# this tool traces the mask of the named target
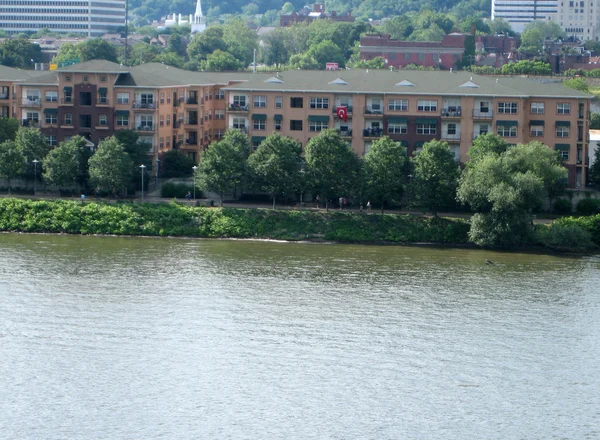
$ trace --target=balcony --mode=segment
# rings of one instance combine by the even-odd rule
[[[336,129],[336,130],[341,137],[344,138],[352,138],[352,130],[346,130],[342,131],[338,129]]]
[[[10,99],[10,94],[8,93],[3,93],[5,94],[0,94],[0,100],[6,100]]]
[[[184,121],[174,120],[173,123],[173,128],[176,129],[180,127],[183,122]]]
[[[100,106],[108,106],[110,105],[109,101],[107,97],[99,97],[97,101],[97,105]]]
[[[21,105],[25,107],[41,107],[41,101],[38,99],[33,99],[25,98],[21,100]]]
[[[460,141],[461,139],[461,133],[454,133],[442,132],[441,135],[441,140],[444,141]]]
[[[335,114],[337,113],[337,108],[340,107],[346,107],[348,116],[349,115],[351,115],[353,110],[353,106],[350,105],[350,106],[337,105],[332,107],[332,113]]]
[[[441,115],[442,119],[460,119],[461,117],[462,110],[460,106],[456,106],[458,107],[453,107],[443,108],[441,112]]]
[[[230,104],[228,108],[230,112],[235,113],[247,113],[248,111],[248,105]]]
[[[363,137],[366,138],[378,138],[382,136],[383,136],[383,129],[379,128],[367,128],[363,130]]]
[[[479,119],[488,120],[493,118],[493,112],[492,110],[488,110],[486,111],[474,109],[473,112],[473,118],[475,119]]]
[[[364,116],[382,116],[383,114],[383,110],[381,107],[377,107],[368,106],[364,107]]]
[[[198,101],[196,97],[188,97],[185,102],[186,104],[191,105],[197,105],[198,103]]]
[[[71,97],[63,97],[65,98],[61,98],[61,104],[66,105],[73,105],[73,98]]]
[[[39,128],[41,127],[41,123],[40,121],[24,119],[21,121],[21,125],[25,127]]]
[[[186,125],[198,125],[198,120],[196,119],[190,119],[185,122]]]
[[[187,139],[186,138],[185,144],[188,145],[197,145],[197,139],[191,138]]]
[[[154,126],[152,125],[138,125],[136,129],[137,131],[150,132],[154,131]]]
[[[154,103],[150,103],[134,102],[133,105],[133,109],[136,110],[151,110],[156,109],[156,104]]]
[[[234,127],[230,127],[230,129],[235,129],[241,131],[243,133],[248,134],[248,127],[244,126],[235,127],[234,125]]]

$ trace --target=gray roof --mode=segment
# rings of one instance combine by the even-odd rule
[[[129,71],[131,68],[119,64],[104,60],[90,60],[61,68],[56,70],[59,72],[86,73],[120,73]]]
[[[225,90],[243,90],[317,92],[325,92],[356,94],[361,93],[425,95],[530,97],[528,96],[553,97],[589,98],[591,95],[566,87],[561,84],[545,83],[528,78],[518,77],[496,77],[477,75],[467,72],[394,70],[353,70],[317,71],[294,70],[282,72],[276,77],[278,81],[267,82],[261,77],[248,75],[248,82],[226,86]]]
[[[0,81],[26,81],[34,79],[48,75],[49,71],[31,70],[23,70],[5,66],[0,65]],[[54,81],[56,82],[56,77],[55,75]]]

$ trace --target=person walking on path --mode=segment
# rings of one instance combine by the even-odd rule
[[[339,200],[339,209],[342,210],[343,206],[343,197],[340,197]]]
[[[371,211],[371,202],[369,201],[368,200],[366,205],[367,207],[367,213],[370,213]]]
[[[317,193],[316,198],[317,208],[320,209],[320,197]]]

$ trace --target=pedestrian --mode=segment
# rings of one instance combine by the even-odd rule
[[[368,200],[366,205],[367,207],[367,213],[370,213],[371,211],[371,202],[369,201]]]
[[[317,208],[320,208],[320,197],[317,193],[315,200],[316,198]]]
[[[190,191],[189,190],[185,196],[185,199],[189,201],[190,199],[191,201],[192,195]]]
[[[339,209],[341,210],[343,206],[343,199],[344,201],[343,197],[340,197],[339,200]]]
[[[84,204],[84,201],[86,197],[84,193],[81,193],[80,200],[81,198],[81,203]]]

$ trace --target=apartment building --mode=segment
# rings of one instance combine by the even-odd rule
[[[126,67],[104,61],[90,61],[50,72],[21,71],[0,66],[0,108],[4,115],[20,119],[24,125],[39,126],[52,146],[81,134],[94,146],[117,130],[130,129],[138,133],[142,141],[152,145],[151,155],[178,149],[197,161],[201,152],[228,129],[238,129],[247,134],[252,145],[256,147],[273,132],[295,139],[304,146],[323,129],[336,129],[358,155],[365,155],[375,141],[385,135],[405,145],[410,155],[418,152],[425,142],[435,139],[448,142],[458,162],[466,162],[473,140],[483,133],[496,133],[512,144],[538,140],[559,152],[569,172],[569,186],[582,186],[586,181],[590,95],[553,83],[543,83],[524,78],[499,78],[474,75],[466,72],[362,70],[334,71],[288,71],[276,74],[204,72],[190,72],[155,63],[132,67]]]
[[[600,6],[597,2],[594,9],[594,0],[559,0],[557,12],[551,19],[557,22],[569,37],[574,37],[581,41],[593,40],[597,41],[600,37]]]
[[[79,33],[88,37],[97,36],[107,33],[114,32],[125,25],[126,0],[73,0],[63,1],[41,0],[1,0],[0,5],[0,28],[11,34],[26,32],[36,32],[41,29],[46,28],[54,32],[67,33]]]
[[[501,18],[507,21],[515,32],[522,33],[527,24],[535,20],[549,20],[557,14],[559,1],[565,0],[492,0],[491,16],[492,20],[497,18]]]

